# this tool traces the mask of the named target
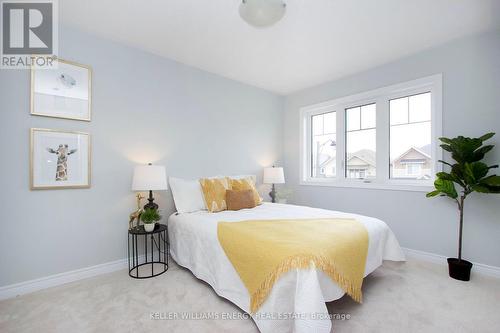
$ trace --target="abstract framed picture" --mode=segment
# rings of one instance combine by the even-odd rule
[[[33,115],[87,121],[91,121],[91,90],[92,72],[90,67],[88,66],[65,60],[57,59],[57,68],[47,69],[42,69],[34,67],[31,68],[31,88],[30,107],[32,116]]]
[[[32,190],[49,189],[89,188],[91,177],[91,139],[88,133],[35,128],[31,128],[30,133],[30,185]]]

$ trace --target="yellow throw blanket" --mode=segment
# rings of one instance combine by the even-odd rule
[[[275,282],[285,273],[293,269],[306,269],[314,267],[322,270],[349,295],[359,303],[362,299],[361,285],[363,281],[368,245],[368,234],[364,226],[359,222],[353,219],[322,218],[324,219],[263,220],[250,220],[238,222],[218,222],[218,239],[225,252],[250,294],[250,312],[254,314],[267,298]]]

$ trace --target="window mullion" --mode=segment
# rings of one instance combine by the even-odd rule
[[[336,152],[337,156],[336,161],[336,169],[337,167],[336,179],[339,181],[343,181],[345,178],[345,142],[346,132],[345,115],[345,111],[344,106],[339,106],[336,110],[336,114],[337,120],[336,125],[337,133],[336,137],[337,141]]]
[[[308,113],[304,113],[302,116],[303,122],[301,127],[302,137],[302,147],[301,152],[302,150],[301,156],[302,155],[301,167],[302,179],[310,179],[312,170],[311,160],[312,152],[311,148],[312,138],[312,128],[311,115]]]
[[[389,168],[390,152],[389,141],[390,143],[389,134],[389,99],[382,97],[377,99],[376,106],[376,125],[377,129],[376,136],[376,166],[377,170],[376,177],[376,182],[382,183],[387,182],[389,178]]]

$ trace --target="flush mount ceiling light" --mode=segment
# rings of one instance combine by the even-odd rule
[[[272,25],[279,21],[285,14],[286,6],[285,2],[282,0],[242,0],[239,9],[240,16],[249,24],[255,27],[267,27]]]

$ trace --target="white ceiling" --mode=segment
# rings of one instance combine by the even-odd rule
[[[249,26],[239,17],[238,8],[240,0],[64,0],[59,2],[61,10],[60,19],[63,23],[94,34],[138,48],[229,78],[263,88],[281,94],[285,94],[374,67],[456,38],[500,27],[500,0],[286,0],[287,10],[284,19],[271,28],[257,29]]]

